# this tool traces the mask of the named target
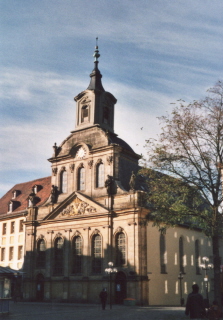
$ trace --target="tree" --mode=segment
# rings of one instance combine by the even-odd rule
[[[215,298],[220,304],[221,300],[220,279],[220,269],[221,261],[219,253],[219,244],[220,238],[223,234],[222,213],[222,192],[221,169],[223,165],[223,83],[219,81],[214,87],[208,90],[208,97],[199,101],[195,101],[187,106],[183,102],[174,108],[171,114],[160,118],[163,125],[161,132],[157,140],[148,140],[146,144],[148,158],[144,167],[141,172],[147,175],[148,189],[148,202],[151,204],[148,219],[152,219],[154,224],[161,228],[185,223],[192,228],[199,227],[204,231],[206,235],[212,238],[214,273],[214,286]]]

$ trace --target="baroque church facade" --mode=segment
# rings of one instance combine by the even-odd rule
[[[112,94],[104,90],[98,65],[99,52],[97,46],[94,55],[94,68],[90,76],[90,83],[87,89],[80,93],[74,98],[76,103],[76,122],[75,129],[59,146],[53,145],[53,156],[49,159],[52,169],[52,176],[16,185],[0,200],[1,266],[7,266],[23,271],[22,288],[24,300],[50,301],[54,299],[59,301],[98,302],[99,292],[104,288],[111,292],[113,302],[122,303],[125,298],[135,299],[138,304],[165,305],[178,305],[181,297],[185,298],[194,282],[198,283],[205,295],[206,289],[212,294],[211,271],[208,286],[206,288],[200,264],[202,255],[211,257],[211,241],[198,230],[190,230],[185,226],[167,230],[165,235],[159,233],[158,229],[152,226],[152,222],[146,223],[146,216],[148,211],[143,183],[137,175],[139,168],[138,162],[140,158],[127,143],[118,137],[114,130],[114,110],[117,100]],[[109,262],[113,262],[117,272],[109,276],[105,271]],[[180,271],[183,279],[177,279]]]

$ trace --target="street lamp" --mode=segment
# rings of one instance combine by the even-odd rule
[[[183,276],[181,270],[178,276],[178,278],[180,282],[180,305],[183,306],[184,304],[184,299],[182,297],[182,284]]]
[[[113,267],[113,262],[109,262],[108,265],[109,267],[105,269],[105,271],[108,275],[109,274],[110,291],[109,295],[110,297],[110,309],[112,309],[112,305],[111,292],[111,281],[112,283],[111,279],[111,275],[114,273],[117,273],[117,268]]]
[[[205,256],[202,258],[203,264],[200,265],[200,266],[205,272],[204,280],[206,289],[206,295],[207,303],[209,303],[208,290],[208,276],[207,271],[211,269],[213,269],[213,264],[211,263],[209,263],[209,258]]]

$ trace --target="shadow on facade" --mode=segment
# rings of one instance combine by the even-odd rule
[[[94,241],[89,250],[89,255],[82,255],[82,246],[78,239],[70,241],[66,239],[55,241],[53,248],[47,249],[44,244],[44,238],[43,241],[37,242],[34,247],[36,248],[34,251],[26,252],[24,259],[22,283],[16,290],[21,290],[20,295],[27,301],[47,301],[70,302],[93,303],[99,303],[99,294],[103,288],[107,289],[109,298],[111,293],[112,303],[121,304],[125,298],[129,298],[136,299],[138,304],[146,304],[146,290],[148,283],[148,277],[135,272],[135,266],[131,265],[125,261],[124,252],[119,250],[114,251],[113,247],[109,246],[101,254],[99,239]],[[106,274],[105,270],[108,266],[108,261],[112,261],[117,269],[117,273],[111,274]]]

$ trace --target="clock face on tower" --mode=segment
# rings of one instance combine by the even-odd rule
[[[77,152],[76,155],[77,158],[79,159],[83,159],[86,155],[86,150],[82,147],[80,147]]]

